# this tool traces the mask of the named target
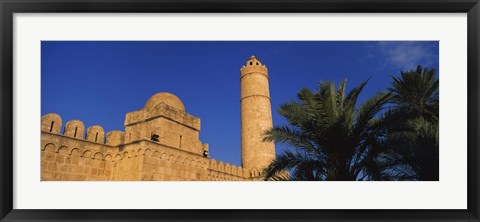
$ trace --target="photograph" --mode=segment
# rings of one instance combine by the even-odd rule
[[[41,181],[386,181],[439,181],[439,41],[41,41]]]
[[[0,0],[1,27],[0,56],[2,103],[0,167],[0,221],[339,221],[480,221],[479,125],[480,69],[480,0],[346,1],[312,0],[307,1],[277,0],[259,1],[81,0],[77,1],[55,0]]]

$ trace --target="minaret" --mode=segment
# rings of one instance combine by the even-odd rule
[[[271,161],[275,159],[275,148],[274,143],[262,141],[264,131],[268,129],[272,128],[272,121],[271,104],[269,90],[269,80],[267,67],[260,62],[255,56],[252,56],[240,70],[241,97],[240,101],[241,105],[241,131],[242,167],[249,170],[253,170],[262,171]]]

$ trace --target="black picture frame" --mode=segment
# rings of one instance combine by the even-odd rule
[[[480,7],[479,0],[361,0],[250,0],[91,0],[87,1],[49,0],[0,0],[1,20],[1,36],[0,47],[2,52],[0,62],[1,72],[0,79],[1,83],[0,156],[1,161],[0,168],[0,221],[160,221],[310,221],[370,221],[374,220],[407,221],[480,221],[479,212],[479,172],[479,110],[479,87],[480,83],[479,56],[480,49],[479,44]],[[13,209],[13,124],[13,13],[127,13],[125,12],[148,13],[158,12],[165,13],[181,12],[196,13],[246,13],[287,13],[291,12],[354,13],[467,13],[468,27],[468,186],[468,210],[29,210]]]

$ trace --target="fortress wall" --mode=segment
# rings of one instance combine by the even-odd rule
[[[112,173],[112,169],[111,164],[107,164],[105,160],[106,153],[107,154],[118,152],[118,148],[108,146],[87,141],[83,141],[57,134],[52,134],[48,132],[42,132],[41,139],[41,181],[47,181],[51,180],[72,181],[95,180],[99,181],[104,180],[110,180]]]
[[[42,132],[42,144],[41,159],[42,181],[141,181],[155,181],[162,180],[185,181],[205,181],[216,180],[239,181],[245,180],[242,168],[228,164],[224,164],[220,161],[215,169],[209,169],[213,162],[218,162],[196,154],[161,145],[153,142],[144,140],[113,147],[103,144],[99,144],[88,141],[79,141],[73,138]]]
[[[112,175],[110,180],[117,181],[140,181],[142,174],[142,164],[144,160],[141,149],[134,145],[126,145],[121,147],[120,145],[119,152],[115,154],[107,159],[111,159]]]
[[[142,176],[142,180],[171,180],[180,181],[184,180],[189,181],[196,181],[207,180],[208,159],[200,155],[182,150],[177,149],[163,145],[150,141],[141,141],[138,146],[145,148]]]
[[[143,156],[138,154],[135,146],[125,146],[115,147],[88,141],[83,141],[61,135],[42,132],[41,151],[41,181],[100,181],[121,180],[125,181],[140,180],[143,160]]]
[[[115,130],[107,133],[106,140],[106,144],[112,146],[116,146],[120,145],[124,143],[125,133],[121,131]]]
[[[113,163],[108,158],[120,151],[118,147],[107,145],[119,141],[123,143],[123,138],[109,138],[105,139],[103,127],[97,125],[89,127],[85,136],[85,127],[82,121],[77,120],[73,120],[66,123],[63,134],[61,134],[62,122],[61,117],[57,114],[48,114],[42,117],[41,124],[41,181],[53,180],[70,181],[80,181],[89,180],[94,181],[111,180],[114,172]]]
[[[81,129],[83,123],[77,120],[71,121],[65,136],[60,134],[61,124],[61,118],[57,115],[47,114],[42,120],[41,145],[41,181],[155,181],[162,180],[185,181],[202,181],[219,180],[234,181],[251,180],[252,173],[243,168],[204,157],[193,149],[189,149],[187,145],[195,145],[195,143],[186,143],[187,149],[181,149],[149,140],[137,139],[129,142],[126,134],[120,131],[107,132],[105,140],[102,126],[93,126],[88,128],[85,139]],[[200,147],[208,149],[208,144],[202,144],[197,138]],[[172,130],[178,129],[172,124]]]
[[[217,181],[239,181],[248,180],[249,176],[249,172],[241,167],[221,162],[223,161],[218,161],[214,159],[210,159],[209,163],[208,176],[208,180]]]
[[[69,181],[101,181],[105,180],[122,181],[132,181],[149,180],[202,181],[209,180],[208,175],[208,159],[202,156],[165,146],[149,141],[144,140],[114,147],[94,143],[87,141],[79,141],[73,138],[42,132],[42,144],[41,159],[42,181],[56,181],[60,180]]]

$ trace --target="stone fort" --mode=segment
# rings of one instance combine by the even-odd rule
[[[85,126],[80,120],[72,120],[66,123],[62,134],[62,118],[57,114],[52,113],[44,115],[41,119],[41,181],[209,181],[243,181],[262,180],[261,173],[266,166],[275,158],[275,148],[273,143],[261,141],[263,131],[272,128],[272,118],[267,67],[259,61],[256,57],[252,56],[240,70],[241,94],[240,98],[241,118],[241,166],[236,166],[210,158],[208,154],[209,146],[199,140],[200,126],[200,119],[186,112],[185,106],[177,96],[166,92],[157,93],[150,98],[142,109],[127,113],[124,123],[124,131],[111,131],[106,134],[101,126],[96,125],[88,127],[85,134]]]

